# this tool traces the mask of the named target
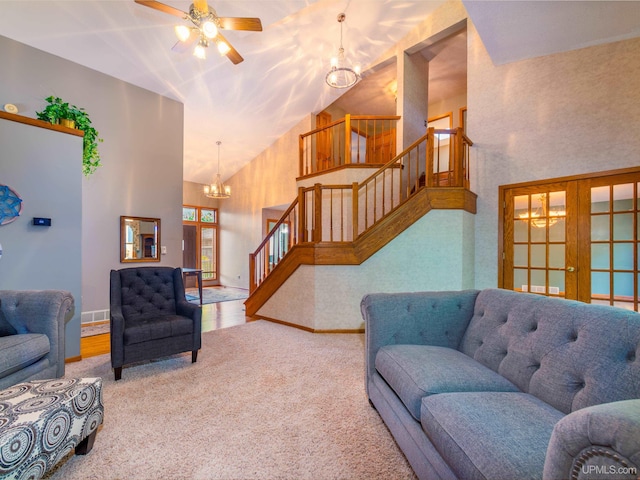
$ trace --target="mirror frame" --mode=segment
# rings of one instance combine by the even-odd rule
[[[160,243],[161,235],[161,222],[159,218],[128,216],[120,216],[120,262],[123,263],[160,262],[160,251],[161,241]],[[154,223],[157,229],[156,248],[156,253],[155,257],[135,258],[126,258],[126,224],[127,220],[134,220],[150,222]]]

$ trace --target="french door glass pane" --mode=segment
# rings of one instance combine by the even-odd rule
[[[549,244],[549,268],[565,268],[565,244]]]
[[[565,283],[565,272],[561,270],[559,271],[549,271],[549,295],[557,295],[561,294],[564,295]]]
[[[630,183],[625,184],[621,184],[615,185],[613,187],[614,206],[613,210],[617,212],[624,211],[634,211],[634,200],[633,189],[634,185]]]
[[[613,240],[633,240],[634,236],[633,225],[633,213],[625,213],[623,214],[614,214],[613,221]]]
[[[610,187],[608,186],[596,187],[591,188],[591,212],[596,213],[609,212],[610,196]]]
[[[528,270],[526,269],[514,268],[514,289],[524,291],[528,291]]]
[[[634,265],[634,261],[633,254],[634,247],[633,243],[614,243],[613,248],[614,253],[613,266],[614,270],[633,270]]]
[[[604,269],[608,270],[610,265],[610,246],[608,243],[604,244],[595,244],[594,242],[591,246],[591,268],[594,269],[600,270]]]
[[[592,272],[591,277],[591,287],[592,295],[606,295],[608,299],[610,292],[610,276],[609,272]],[[607,299],[607,304],[609,303]]]
[[[609,226],[609,215],[591,215],[591,241],[604,241],[610,239]]]
[[[202,276],[203,280],[210,280],[216,278],[215,251],[215,229],[212,227],[201,227],[201,260]]]
[[[531,245],[531,255],[530,266],[536,268],[546,268],[546,245]]]

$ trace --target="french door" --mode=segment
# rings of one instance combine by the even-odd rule
[[[503,288],[594,303],[610,305],[637,311],[640,291],[639,259],[640,255],[640,168],[528,184],[523,184],[500,187],[500,197],[503,210],[500,223],[499,264],[499,286]]]

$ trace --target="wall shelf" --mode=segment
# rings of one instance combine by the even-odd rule
[[[0,111],[0,118],[12,121],[30,125],[67,134],[83,137],[85,132],[77,129],[68,128],[60,125],[55,125],[48,122],[16,114]]]

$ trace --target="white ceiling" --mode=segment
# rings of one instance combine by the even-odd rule
[[[210,48],[208,59],[201,61],[189,54],[177,54],[170,49],[176,41],[172,26],[181,22],[178,18],[137,4],[130,0],[0,0],[0,34],[182,102],[185,109],[184,180],[205,183],[213,179],[217,163],[216,140],[221,140],[221,171],[223,178],[228,178],[311,112],[319,112],[346,92],[329,88],[323,81],[331,58],[338,47],[340,30],[336,17],[341,11],[346,13],[343,42],[348,59],[356,59],[365,68],[445,1],[437,0],[209,0],[220,16],[262,18],[263,32],[225,31],[225,36],[246,60],[236,66]],[[464,3],[493,60],[497,64],[640,35],[640,2],[487,1],[473,0]],[[391,64],[349,91],[341,101],[355,105],[376,97],[394,76],[395,70]],[[465,68],[445,70],[444,63],[439,76],[442,88],[456,90],[466,81]],[[467,54],[459,37],[446,44],[448,62],[457,55]],[[187,12],[191,1],[165,0],[167,4]],[[439,71],[430,64],[430,74]]]

